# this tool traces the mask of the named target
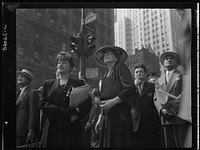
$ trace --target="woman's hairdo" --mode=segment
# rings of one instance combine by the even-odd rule
[[[71,68],[75,67],[74,66],[74,62],[72,57],[70,53],[65,51],[61,51],[57,56],[57,61],[60,60],[68,60]]]

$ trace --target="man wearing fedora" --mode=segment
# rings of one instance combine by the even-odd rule
[[[165,72],[158,80],[158,86],[159,90],[169,93],[167,96],[159,97],[161,96],[156,95],[157,100],[156,98],[155,104],[157,107],[158,111],[160,114],[161,124],[163,128],[164,136],[164,142],[165,148],[179,148],[183,147],[183,138],[186,130],[188,126],[188,123],[177,116],[179,109],[181,98],[180,98],[183,92],[182,90],[183,78],[183,77],[180,71],[178,71],[177,67],[180,63],[178,54],[172,51],[168,51],[163,53],[162,53],[160,57],[160,63],[164,66],[165,70]]]
[[[37,91],[30,88],[29,86],[31,82],[34,77],[32,73],[28,70],[24,69],[21,71],[17,71],[18,78],[17,82],[20,88],[21,89],[17,92],[16,99],[16,146],[24,145],[28,142],[34,142],[35,138],[36,140],[36,135],[38,131],[39,127],[40,111],[38,103],[39,101],[39,97]]]

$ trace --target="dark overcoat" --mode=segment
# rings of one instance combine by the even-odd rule
[[[29,88],[28,86],[16,102],[16,135],[19,136],[25,136],[23,137],[27,138],[28,131],[29,129],[33,129],[36,133],[39,129],[39,121],[40,117],[39,114],[40,112],[38,103],[39,101],[39,97],[37,91]],[[24,142],[23,144],[25,144]]]
[[[133,100],[132,106],[133,106],[140,116],[139,124],[138,126],[138,130],[134,133],[134,137],[133,144],[134,142],[134,147],[147,148],[153,147],[158,148],[160,147],[160,134],[161,134],[160,130],[161,126],[160,122],[159,115],[153,101],[154,101],[154,98],[155,86],[153,83],[145,82],[140,96],[138,89],[136,91],[137,95]]]
[[[156,101],[157,108],[159,113],[161,112],[161,109],[166,109],[174,115],[171,117],[166,117],[161,114],[160,113],[161,122],[164,132],[164,137],[165,147],[168,148],[178,148],[183,147],[184,139],[189,123],[188,122],[183,120],[177,116],[179,110],[181,99],[177,99],[170,97],[168,97],[165,104],[160,104],[158,98]],[[182,75],[176,68],[170,78],[168,83],[166,83],[165,74],[161,76],[158,80],[158,82],[160,89],[169,93],[173,95],[178,97],[182,92],[182,89],[183,79]]]
[[[117,96],[123,101],[119,104],[117,104],[110,109],[108,113],[105,114],[105,119],[100,143],[101,147],[108,148],[123,148],[132,147],[133,137],[133,131],[131,113],[131,101],[135,91],[135,87],[132,79],[131,74],[127,66],[123,63],[118,65],[116,65],[113,69],[111,73],[107,78],[106,74],[101,81],[100,96],[101,100],[106,100],[111,99]]]
[[[55,79],[48,80],[44,82],[43,89],[40,101],[39,103],[44,115],[47,118],[43,133],[41,140],[41,147],[57,148],[82,147],[83,147],[83,141],[80,121],[82,118],[88,114],[91,108],[92,104],[91,98],[90,97],[84,102],[78,106],[79,110],[77,114],[79,118],[72,122],[71,119],[70,121],[71,115],[69,109],[69,96],[66,96],[66,92],[64,92],[69,90],[71,86],[76,87],[84,85],[84,81],[83,80],[73,79],[69,78],[68,82],[64,88],[62,88],[59,84],[59,80]]]

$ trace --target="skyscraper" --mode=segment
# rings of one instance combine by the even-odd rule
[[[180,25],[181,17],[177,12],[175,9],[117,9],[116,13],[115,13],[117,20],[115,23],[115,33],[116,33],[115,37],[117,37],[115,43],[115,45],[120,46],[127,50],[128,54],[131,55],[135,53],[135,49],[140,49],[144,46],[146,48],[150,46],[154,51],[157,56],[159,56],[162,52],[172,50],[170,51],[174,51],[176,50],[178,45],[179,29]]]
[[[181,15],[174,9],[116,9],[115,12],[116,21],[115,24],[115,45],[124,48],[127,52],[129,56],[135,54],[135,50],[145,48],[151,47],[156,55],[159,57],[162,52],[169,51],[176,51],[178,47],[178,40],[180,32],[179,29],[180,29]],[[160,64],[160,71],[163,72],[163,68]]]

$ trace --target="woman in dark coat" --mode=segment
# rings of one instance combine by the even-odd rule
[[[84,116],[88,114],[92,106],[92,102],[90,97],[84,102],[77,107],[73,107],[69,106],[70,95],[69,93],[72,87],[76,87],[84,85],[84,81],[82,80],[69,78],[69,74],[72,70],[74,66],[73,60],[70,54],[63,51],[57,55],[57,71],[60,75],[58,79],[47,80],[44,82],[43,89],[41,97],[39,104],[44,114],[47,119],[44,129],[42,137],[41,142],[42,147],[55,148],[83,147],[83,142],[80,121]],[[74,119],[72,122],[72,116]]]
[[[127,58],[127,54],[122,48],[114,46],[104,46],[98,50],[95,54],[95,58],[98,63],[102,65],[107,66],[108,71],[105,75],[100,82],[100,100],[102,111],[96,124],[95,128],[98,133],[100,126],[101,128],[101,122],[104,117],[103,128],[101,134],[101,139],[100,143],[101,147],[105,148],[128,147],[132,147],[133,129],[132,125],[131,110],[131,98],[136,90],[135,89],[131,75],[131,74],[128,68],[124,63]]]

